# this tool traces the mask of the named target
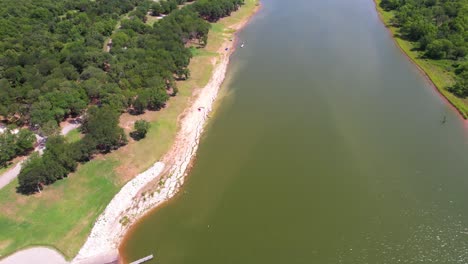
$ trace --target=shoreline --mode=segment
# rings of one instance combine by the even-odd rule
[[[249,14],[236,24],[228,26],[227,29],[235,30],[232,42],[227,37],[218,50],[220,54],[216,59],[211,77],[207,85],[195,94],[187,107],[181,115],[180,126],[171,149],[157,162],[150,168],[129,181],[114,197],[96,221],[89,236],[72,263],[78,263],[107,253],[117,249],[125,236],[126,232],[142,217],[177,194],[184,181],[196,152],[208,118],[225,77],[231,56],[236,49],[237,41],[237,32],[245,26],[259,9],[261,5],[257,4]],[[153,192],[142,192],[148,185],[159,180],[159,187]]]
[[[391,37],[394,43],[400,50],[405,57],[414,65],[415,65],[418,70],[423,76],[430,84],[440,97],[450,105],[453,110],[455,110],[464,122],[468,122],[468,114],[464,112],[464,110],[458,107],[456,103],[449,99],[442,91],[444,88],[437,85],[431,77],[428,72],[425,71],[422,66],[417,63],[403,48],[394,35],[394,32],[391,30],[390,25],[387,25],[382,13],[381,11],[379,6],[380,0],[373,0],[375,10],[378,15],[379,19],[384,26],[387,30]]]

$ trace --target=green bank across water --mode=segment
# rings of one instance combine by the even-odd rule
[[[131,230],[121,248],[125,261],[131,261],[153,253],[157,260],[149,263],[183,264],[222,264],[371,263],[468,263],[468,144],[467,125],[398,49],[378,17],[372,0],[287,1],[264,0],[262,9],[239,36],[246,46],[234,53],[224,90],[227,94],[207,130],[201,143],[195,165],[184,187],[178,196],[146,217]]]
[[[393,27],[391,21],[394,16],[393,11],[386,11],[380,7],[382,0],[373,0],[376,4],[376,8],[379,13],[383,23],[386,25],[390,32],[394,37],[395,42],[408,57],[410,59],[422,70],[433,83],[436,89],[457,109],[464,119],[468,119],[468,99],[459,98],[447,90],[447,89],[455,84],[455,76],[449,69],[453,63],[453,61],[447,60],[433,60],[424,58],[422,52],[417,50],[415,43],[405,40],[400,37],[400,29]]]

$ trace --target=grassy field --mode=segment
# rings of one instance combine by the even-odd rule
[[[416,50],[414,44],[399,37],[399,31],[397,27],[392,27],[390,21],[393,16],[393,12],[387,12],[380,7],[381,0],[374,0],[376,4],[376,7],[384,23],[393,35],[396,42],[401,49],[406,53],[408,57],[424,71],[428,77],[434,84],[438,90],[458,111],[466,120],[468,117],[468,99],[462,99],[457,97],[448,91],[447,88],[454,84],[454,73],[451,71],[452,65],[451,61],[445,60],[433,60],[422,58],[421,53]]]
[[[151,127],[145,139],[138,141],[131,140],[127,146],[107,155],[97,157],[90,162],[79,166],[78,170],[67,178],[45,188],[41,193],[28,196],[16,194],[17,180],[13,182],[0,191],[0,258],[8,255],[19,249],[36,245],[46,245],[55,248],[64,254],[68,260],[74,257],[90,232],[94,222],[112,198],[127,181],[149,167],[160,158],[169,148],[174,140],[178,127],[178,118],[188,104],[193,91],[206,85],[213,70],[212,59],[217,56],[217,52],[224,39],[232,37],[232,31],[225,31],[226,27],[236,23],[252,13],[258,0],[247,0],[245,6],[228,18],[222,20],[213,27],[217,30],[210,31],[209,40],[207,47],[194,56],[190,64],[191,78],[187,81],[177,83],[180,91],[177,96],[170,99],[166,108],[156,112],[148,112],[141,116],[121,115],[121,125],[126,128],[127,133],[131,131],[131,124],[136,120],[143,118],[151,122]],[[75,140],[80,134],[76,131],[67,136],[68,140]]]
[[[79,130],[80,129],[76,128],[67,133],[67,135],[65,137],[66,141],[70,143],[76,142],[77,141],[81,139],[82,135]]]

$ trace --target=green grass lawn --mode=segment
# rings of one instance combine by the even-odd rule
[[[110,160],[96,160],[80,167],[79,171],[68,178],[48,187],[42,193],[31,196],[20,195],[16,193],[17,179],[0,191],[1,210],[0,221],[0,251],[2,255],[8,254],[20,248],[33,245],[47,245],[57,248],[69,258],[75,255],[89,232],[93,223],[119,188],[114,182],[115,174],[114,169],[118,161]]]
[[[391,26],[391,22],[390,21],[393,16],[393,12],[387,12],[380,7],[381,0],[375,0],[376,7],[381,16],[382,19],[387,27],[393,35],[395,40],[399,46],[408,56],[415,63],[422,69],[444,97],[448,99],[452,105],[456,108],[465,119],[468,118],[468,99],[463,99],[456,97],[446,89],[454,84],[454,75],[451,71],[451,62],[447,60],[433,60],[422,58],[422,54],[415,50],[415,44],[398,37],[399,29]]]
[[[67,133],[67,136],[66,134],[65,138],[68,143],[72,143],[77,141],[81,139],[82,135],[79,130],[80,129],[76,128]]]
[[[217,52],[224,39],[232,37],[232,31],[223,30],[228,26],[236,23],[252,13],[258,0],[247,0],[245,5],[240,11],[233,13],[231,17],[224,19],[217,23],[222,30],[210,32],[208,46],[199,54],[205,54],[193,58],[190,63],[191,77],[188,81],[178,82],[179,94],[175,97],[171,98],[166,108],[156,113],[156,117],[151,123],[151,127],[146,137],[139,141],[132,141],[126,146],[114,152],[104,156],[99,156],[87,163],[79,166],[76,172],[46,188],[40,193],[28,196],[16,194],[17,179],[0,191],[0,258],[8,255],[19,249],[36,245],[46,245],[55,248],[63,253],[67,259],[73,258],[84,243],[95,221],[113,197],[127,181],[149,167],[160,158],[170,147],[174,140],[178,127],[178,118],[187,106],[194,89],[204,87],[208,82],[213,70],[212,58],[218,56]],[[72,131],[67,137],[67,141],[73,141],[78,139],[80,135],[78,131]]]
[[[216,56],[219,55],[215,52],[212,52],[202,48],[191,47],[190,50],[193,56],[193,57],[202,56]]]

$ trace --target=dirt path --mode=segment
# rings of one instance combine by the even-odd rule
[[[61,126],[61,135],[65,136],[67,134],[72,130],[77,128],[80,127],[81,124],[75,119],[67,121],[62,125]]]

